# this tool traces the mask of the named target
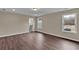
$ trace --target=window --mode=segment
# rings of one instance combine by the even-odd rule
[[[76,14],[71,14],[67,15],[64,15],[62,21],[62,28],[63,32],[68,32],[73,33],[77,33],[77,23]]]
[[[33,18],[29,18],[29,25],[33,25]]]
[[[40,18],[37,19],[37,23],[38,25],[37,26],[38,30],[42,29],[42,19]]]

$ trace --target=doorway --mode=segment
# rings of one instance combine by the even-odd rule
[[[30,17],[29,20],[29,32],[30,32],[34,31],[35,23],[34,22],[34,18]]]

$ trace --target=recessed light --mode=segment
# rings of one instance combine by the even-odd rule
[[[12,9],[12,11],[15,11],[15,9]]]
[[[36,11],[40,8],[32,8],[32,10]]]

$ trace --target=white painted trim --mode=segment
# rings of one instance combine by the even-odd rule
[[[63,38],[67,38],[67,39],[79,42],[79,40],[78,40],[71,38],[59,35],[55,34],[49,33],[42,31],[37,31],[40,32],[45,33],[51,35]]]
[[[40,32],[48,34],[55,36],[56,36],[69,39],[75,41],[79,42],[79,40],[74,39],[67,37],[63,36],[50,33],[49,33],[42,31],[37,31]],[[6,35],[1,35],[0,37],[4,37],[16,35],[21,34],[28,33],[30,32],[20,32],[22,33],[17,33]]]
[[[75,23],[76,31],[75,32],[65,31],[64,28],[64,24],[63,26],[64,22],[64,16],[66,15],[62,15],[62,32],[74,33],[75,35],[77,32],[77,13],[74,13],[70,14],[65,14],[68,15],[75,15]]]
[[[28,33],[30,32],[20,32],[22,33],[17,33],[5,35],[1,35],[0,37],[4,37],[16,35],[21,34]]]

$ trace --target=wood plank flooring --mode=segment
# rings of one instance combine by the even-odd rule
[[[63,39],[64,38],[60,38],[53,36],[41,33],[35,32],[31,32],[33,33],[28,33],[11,36],[5,37],[0,38],[0,50],[79,50],[79,43],[77,42],[75,42]]]

